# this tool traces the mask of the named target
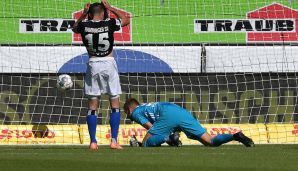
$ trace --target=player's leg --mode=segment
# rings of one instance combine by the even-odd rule
[[[200,141],[205,143],[210,146],[216,147],[234,140],[240,142],[246,146],[247,147],[252,147],[254,146],[254,142],[250,138],[246,136],[241,132],[240,132],[233,134],[220,134],[214,137],[212,137],[207,132],[201,136]]]
[[[185,133],[188,138],[200,141],[203,144],[207,146],[220,146],[220,145],[231,141],[234,140],[233,135],[231,134],[225,134],[219,135],[215,137],[211,137],[201,125],[198,120],[197,120],[193,117],[191,113],[186,110],[181,110],[180,113],[180,120],[181,120],[179,124],[181,129]]]
[[[111,96],[110,99],[111,110],[110,117],[111,136],[112,137],[111,141],[110,148],[115,149],[121,149],[122,147],[117,143],[119,127],[120,125],[120,117],[121,119],[120,107],[119,96]]]
[[[200,141],[200,142],[206,146],[211,146],[215,147],[234,140],[233,135],[234,134],[220,134],[214,137],[213,137],[205,131],[205,129],[201,127],[201,125],[197,123],[193,123],[193,124],[183,128],[183,132],[185,133],[188,138]],[[197,120],[196,122],[198,122]]]
[[[183,131],[187,136],[188,138],[197,140],[201,142],[203,144],[207,146],[209,146],[216,147],[234,140],[238,141],[244,144],[245,146],[250,147],[254,145],[253,141],[249,138],[244,135],[244,134],[240,132],[235,134],[220,134],[214,137],[213,137],[208,133],[206,131],[196,119],[184,119],[183,123],[181,125]]]
[[[175,132],[168,136],[164,136],[160,135],[153,136],[148,132],[143,140],[143,142],[139,142],[135,136],[132,136],[129,143],[131,147],[141,147],[143,146],[148,147],[152,147],[161,146],[161,144],[165,142],[166,143],[170,146],[176,147],[180,147],[182,146],[182,142],[179,140],[180,136],[178,132]]]
[[[147,133],[143,140],[142,145],[144,147],[157,147],[161,146],[161,144],[165,143],[168,139],[169,135],[153,134],[149,132],[147,132]]]
[[[97,113],[96,113],[98,106],[98,102],[99,104],[97,97],[93,97],[88,100],[88,111],[86,119],[88,127],[89,134],[90,138],[90,149],[95,150],[97,150],[98,149],[96,137],[97,118]]]
[[[117,141],[121,115],[120,110],[120,100],[119,95],[122,94],[120,82],[120,80],[117,67],[115,60],[109,60],[111,61],[106,61],[106,72],[104,77],[106,78],[105,80],[106,88],[105,86],[106,91],[110,96],[110,102],[111,110],[110,117],[111,137],[112,137],[110,147],[112,149],[122,149],[122,148]]]
[[[88,63],[87,67],[87,71],[85,77],[85,82],[84,87],[85,93],[88,97],[88,110],[86,120],[90,137],[90,149],[95,150],[97,150],[98,149],[96,137],[97,118],[97,114],[96,112],[98,108],[99,101],[98,98],[101,94],[100,93],[100,89],[96,75],[93,75],[94,71],[91,71],[91,69],[97,66],[92,66],[96,64],[92,62],[93,63]]]
[[[234,134],[220,134],[214,137],[212,137],[209,133],[205,132],[198,140],[204,144],[205,145],[209,146],[216,147],[229,142],[234,140],[233,135]]]
[[[173,121],[167,117],[167,114],[163,114],[165,115],[160,115],[160,117],[153,125],[148,132],[143,140],[143,143],[142,143],[144,147],[155,147],[159,146],[164,143],[170,140],[169,136],[174,132],[176,125],[177,125],[175,121]],[[165,112],[167,111],[163,111],[163,113]]]

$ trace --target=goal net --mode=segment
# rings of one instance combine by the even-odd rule
[[[110,0],[109,2],[131,18],[131,24],[115,34],[114,56],[117,62],[122,86],[121,106],[128,97],[135,97],[142,103],[160,101],[170,101],[187,109],[199,120],[211,135],[241,131],[253,138],[256,143],[298,143],[298,110],[297,103],[298,83],[297,79],[298,63],[298,2],[287,0],[260,0],[256,1],[244,0],[223,1],[219,0],[138,0],[132,1]],[[81,42],[80,36],[72,33],[71,27],[80,14],[85,2],[72,0],[38,1],[32,0],[20,1],[2,0],[0,4],[3,8],[0,13],[0,129],[0,144],[89,144],[86,124],[87,102],[83,89],[83,82],[88,56]],[[109,121],[109,102],[107,96],[102,96],[98,115],[98,128],[97,135],[101,144],[107,144],[110,138]],[[121,127],[119,131],[120,144],[126,144],[130,136],[135,134],[141,139],[147,131],[132,123],[122,111]],[[63,73],[70,74],[75,84],[70,91],[59,91],[56,87],[57,76]],[[186,139],[183,134],[183,144],[199,144]]]

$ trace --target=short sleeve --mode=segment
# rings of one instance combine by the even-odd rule
[[[80,23],[79,21],[78,25],[77,30],[79,33],[83,33],[84,29],[84,27],[81,21]]]
[[[142,125],[143,125],[149,122],[149,120],[145,117],[141,115],[138,113],[133,113],[132,118],[134,121]]]
[[[111,20],[111,24],[114,29],[114,31],[119,31],[121,28],[121,21],[122,20],[118,19],[111,18],[110,22]]]

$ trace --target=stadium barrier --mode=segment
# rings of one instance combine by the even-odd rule
[[[268,143],[273,144],[297,144],[298,142],[298,124],[268,124],[267,126],[266,124],[268,135]]]
[[[49,145],[54,144],[58,145],[67,144],[80,144],[79,132],[78,131],[79,126],[77,125],[0,125],[0,144],[6,145],[25,144],[45,144]]]
[[[54,145],[61,145],[65,144],[78,145],[82,144],[89,145],[89,137],[87,125],[0,125],[0,145],[7,145],[27,144],[31,145],[35,144]],[[205,124],[203,125],[212,136],[219,134],[237,133],[236,132],[242,131],[254,140],[256,144],[294,144],[298,143],[298,124]],[[120,144],[127,145],[129,144],[129,140],[132,135],[135,135],[139,141],[143,139],[146,133],[145,129],[139,125],[135,124],[128,124],[124,125],[121,125],[119,131],[119,140]],[[106,145],[110,143],[111,133],[109,125],[98,125],[97,130],[97,137],[99,145]],[[201,144],[196,141],[187,139],[187,137],[182,132],[181,137],[182,143],[185,145],[196,145]],[[232,142],[228,144],[239,144],[236,142]]]

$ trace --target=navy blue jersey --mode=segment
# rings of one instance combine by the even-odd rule
[[[77,30],[81,35],[84,44],[90,56],[103,57],[107,56],[108,55],[112,52],[114,44],[114,33],[115,31],[119,31],[121,28],[121,21],[120,19],[108,18],[109,19],[99,21],[87,20],[82,21],[78,23],[78,27]]]

